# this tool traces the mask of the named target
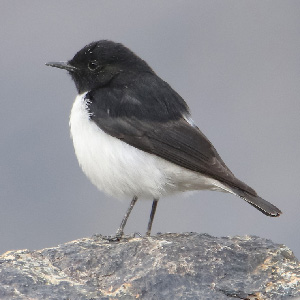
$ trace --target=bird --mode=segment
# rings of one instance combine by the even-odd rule
[[[160,198],[182,192],[204,190],[220,191],[232,194],[241,198],[267,216],[276,217],[282,213],[277,207],[259,196],[256,191],[236,177],[225,164],[213,145],[197,126],[193,120],[188,106],[182,97],[166,82],[158,76],[146,62],[123,44],[108,40],[98,40],[90,43],[77,52],[70,61],[47,62],[45,65],[67,70],[74,82],[78,93],[72,106],[69,123],[75,152],[80,166],[85,174],[100,191],[117,198],[132,199],[129,206],[115,235],[110,240],[120,240],[124,235],[124,228],[131,212],[138,199],[153,199],[146,235],[150,236],[157,205]]]

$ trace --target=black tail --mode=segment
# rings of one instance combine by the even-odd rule
[[[232,189],[231,187],[232,192],[233,192],[240,197],[246,201],[257,209],[263,213],[268,216],[275,217],[281,216],[279,215],[282,214],[281,210],[276,207],[276,206],[256,195],[257,196],[251,195],[251,194],[241,190],[237,189]]]

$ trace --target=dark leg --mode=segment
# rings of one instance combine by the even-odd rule
[[[151,213],[150,214],[150,218],[148,224],[146,235],[146,236],[150,236],[151,232],[151,230],[155,214],[157,206],[157,204],[159,199],[154,199],[152,205]]]
[[[119,240],[123,235],[124,228],[126,224],[130,214],[138,198],[135,196],[134,196],[130,204],[130,205],[127,210],[126,213],[123,218],[120,226],[116,233],[115,238]]]

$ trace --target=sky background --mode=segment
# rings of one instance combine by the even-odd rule
[[[31,1],[0,0],[0,66],[1,103],[0,116],[0,204],[0,253],[14,249],[42,249],[98,233],[107,235],[115,233],[131,199],[121,202],[105,195],[92,185],[78,166],[69,132],[69,113],[77,91],[67,72],[44,66],[47,61],[70,60],[78,50],[92,41],[107,39],[123,43],[148,62],[150,66],[182,96],[190,107],[194,121],[214,145],[225,162],[237,177],[252,187],[264,198],[279,207],[284,213],[278,218],[267,217],[237,197],[225,193],[209,192],[196,192],[189,196],[184,194],[164,199],[159,202],[152,232],[199,232],[216,236],[255,235],[271,239],[277,243],[287,244],[300,259],[300,191],[299,187],[300,151],[300,1],[222,1],[176,1],[113,1]],[[140,201],[134,209],[125,231],[145,233],[151,206],[151,201]]]

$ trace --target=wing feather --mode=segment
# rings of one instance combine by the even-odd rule
[[[235,177],[223,161],[216,150],[207,138],[190,120],[188,107],[182,98],[166,83],[155,75],[143,76],[131,80],[132,88],[99,88],[87,94],[86,98],[91,120],[106,133],[123,141],[128,144],[148,153],[156,155],[170,162],[190,170],[210,177],[219,181],[226,190],[239,196],[267,215],[276,217],[282,213],[277,207],[259,197],[253,189]]]
[[[127,143],[139,149],[162,158],[173,163],[193,171],[206,175],[256,196],[255,191],[244,183],[236,178],[223,161],[211,143],[197,127],[192,126],[183,118],[176,120],[161,122],[156,121],[152,122],[139,120],[135,118],[111,118],[108,116],[99,118],[92,118],[95,123],[104,131],[110,135],[122,140]]]

